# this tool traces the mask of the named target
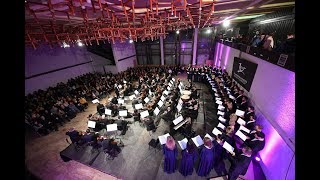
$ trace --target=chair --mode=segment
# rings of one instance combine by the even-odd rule
[[[155,153],[157,148],[158,148],[159,143],[159,139],[151,139],[149,143],[148,142],[149,148],[149,150],[151,146],[152,147],[155,149]]]

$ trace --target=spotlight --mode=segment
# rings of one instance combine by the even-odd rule
[[[224,20],[223,22],[223,26],[226,27],[228,27],[230,24],[230,20]]]
[[[179,34],[179,30],[178,31],[177,29],[176,34]]]
[[[255,160],[259,162],[261,159],[259,157],[255,157]]]
[[[78,46],[82,47],[80,46],[83,46],[83,43],[79,41],[78,40],[78,44],[77,42]]]
[[[131,39],[130,38],[129,43],[133,43],[133,40]]]
[[[211,29],[207,29],[206,33],[209,34],[212,32]]]

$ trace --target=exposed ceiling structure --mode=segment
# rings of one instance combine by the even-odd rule
[[[227,18],[233,22],[237,22],[275,11],[281,8],[295,6],[294,0],[25,0],[25,45],[32,45],[34,49],[41,43],[46,43],[51,47],[56,44],[60,45],[63,43],[72,44],[81,41],[87,45],[90,45],[92,41],[106,40],[113,43],[118,39],[122,42],[128,39],[136,40],[140,39],[143,41],[147,39],[153,40],[166,35],[168,31],[192,28],[200,28],[211,27],[220,23]]]

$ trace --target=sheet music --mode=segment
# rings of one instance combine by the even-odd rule
[[[147,103],[151,100],[147,97],[144,99],[145,103]]]
[[[170,93],[166,90],[165,89],[164,94],[168,95]]]
[[[113,123],[115,124],[110,124],[106,126],[107,130],[106,128],[107,132],[119,130],[117,128],[117,123]]]
[[[215,97],[215,100],[217,100],[221,101],[221,98],[217,97]]]
[[[179,117],[174,120],[173,121],[174,125],[176,125],[182,121],[183,120],[183,116],[181,114]]]
[[[235,100],[235,97],[231,95],[229,95],[229,99],[230,97],[231,99]]]
[[[214,140],[208,133],[203,137],[208,137],[212,142]]]
[[[217,136],[218,134],[222,134],[222,132],[216,128],[214,128],[212,132],[213,134]]]
[[[226,122],[226,119],[221,116],[219,116],[218,120],[224,123]]]
[[[168,133],[161,136],[158,136],[159,140],[161,145],[166,144],[167,138],[167,137],[171,135]]]
[[[163,103],[161,100],[159,100],[158,105],[160,107],[162,107]]]
[[[149,116],[149,113],[147,109],[146,111],[144,111],[140,113],[141,117],[141,118],[145,118],[145,117]]]
[[[234,149],[229,143],[225,141],[223,145],[223,149],[224,147],[227,151],[232,152],[234,151]]]
[[[137,96],[139,93],[136,89],[134,92]]]
[[[237,109],[235,113],[236,115],[241,117],[242,116],[246,113],[245,112]]]
[[[123,80],[123,83],[127,83],[127,81]]]
[[[123,111],[119,111],[119,116],[126,117],[127,115],[127,110],[121,110]]]
[[[183,102],[181,98],[180,98],[178,102],[178,104],[181,104],[182,106]]]
[[[246,123],[242,118],[238,118],[237,123],[243,126],[247,124]]]
[[[139,109],[138,110],[143,108],[143,107],[142,103],[138,103],[140,104],[135,104],[135,109]]]
[[[118,85],[118,88],[121,89],[122,87],[122,85]]]
[[[111,115],[112,111],[113,110],[107,109],[105,109],[105,114],[107,115]]]
[[[167,89],[169,92],[171,90],[169,86],[168,85]]]
[[[103,119],[105,119],[105,114],[104,114],[100,117]]]
[[[160,111],[157,106],[154,111],[154,114],[157,115],[158,115]]]
[[[96,124],[96,122],[94,121],[88,121],[88,127],[93,128],[95,128]]]
[[[248,133],[250,132],[250,130],[243,126],[240,126],[239,130],[242,130]]]
[[[225,126],[219,122],[218,126],[216,127],[219,127],[224,130],[225,128]]]
[[[216,98],[217,97],[220,97],[219,94],[215,93]]]
[[[132,95],[128,97],[130,98],[128,99],[133,100],[135,97],[135,95]]]
[[[215,102],[220,105],[222,105],[222,101],[218,100]]]
[[[180,112],[182,108],[182,105],[180,104],[178,104],[177,107],[178,112]]]
[[[172,87],[171,81],[169,84],[169,87]]]
[[[124,100],[129,100],[129,97],[128,96],[124,96]]]
[[[224,112],[220,111],[219,110],[217,114],[223,116],[224,114]]]
[[[220,105],[218,107],[219,110],[224,110],[226,108],[224,106]]]
[[[175,83],[175,78],[173,78],[172,79]]]
[[[202,139],[198,134],[196,137],[192,138],[193,141],[196,146],[198,147],[202,145],[204,144],[202,143],[204,143]]]
[[[180,141],[178,141],[178,143],[180,146],[182,150],[186,149],[187,143],[188,142],[187,138],[185,138]]]
[[[118,104],[124,104],[124,99],[118,99]]]
[[[245,135],[239,130],[234,134],[236,135],[242,139],[244,142],[247,138],[246,135]]]
[[[162,95],[160,99],[162,100],[160,101],[165,101],[166,98]]]
[[[98,99],[94,99],[93,101],[92,99],[92,103],[96,104],[94,103],[100,103]]]

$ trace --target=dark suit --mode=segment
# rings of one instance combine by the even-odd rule
[[[69,132],[71,131],[66,132],[66,136],[67,134],[70,138],[72,142],[73,143],[77,142],[80,138],[79,132],[75,130],[73,131]]]
[[[240,174],[242,174],[247,171],[247,170],[249,166],[253,156],[249,157],[246,156],[242,154],[239,155],[235,157],[230,157],[231,162],[231,166],[229,170],[228,179],[229,180],[236,180]]]
[[[243,102],[245,103],[241,103],[238,107],[239,109],[243,111],[247,110],[248,106],[248,102]]]
[[[252,150],[252,155],[255,156],[258,152],[264,148],[265,144],[265,140],[261,141],[260,140],[256,140],[254,141],[250,140],[250,142],[249,140],[247,144]]]

